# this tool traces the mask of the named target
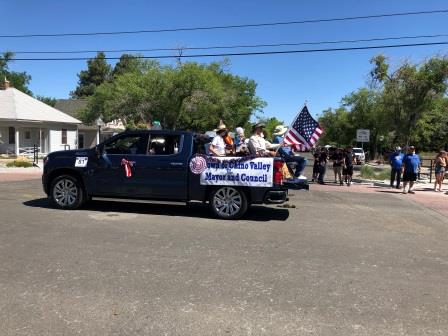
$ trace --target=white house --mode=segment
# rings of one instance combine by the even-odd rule
[[[78,125],[78,148],[90,148],[107,139],[117,133],[124,131],[125,127],[121,121],[122,120],[115,120],[106,124],[99,117],[97,121],[91,124],[82,124]],[[55,104],[55,108],[75,118],[77,118],[83,109],[87,108],[87,100],[83,99],[58,99]]]
[[[78,145],[78,125],[82,122],[12,87],[9,87],[9,83],[6,81],[3,87],[0,88],[0,154],[19,155],[27,155],[35,145],[39,148],[39,154],[45,154],[55,151],[67,149],[76,149]]]

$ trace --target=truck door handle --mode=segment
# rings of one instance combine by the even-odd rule
[[[183,163],[181,162],[171,162],[170,165],[173,166],[183,166]]]

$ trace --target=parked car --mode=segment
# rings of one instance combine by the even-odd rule
[[[224,219],[234,219],[242,217],[251,204],[281,204],[288,200],[288,187],[283,184],[282,168],[284,163],[281,158],[232,159],[225,158],[229,163],[220,168],[220,159],[205,156],[202,138],[190,132],[142,130],[123,132],[90,149],[60,151],[51,153],[45,158],[42,180],[44,190],[53,205],[62,209],[77,209],[93,197],[147,200],[167,202],[181,202],[185,204],[196,201],[207,204],[214,215]]]
[[[359,165],[364,164],[365,162],[365,153],[363,149],[361,148],[353,148],[354,159],[356,164]]]

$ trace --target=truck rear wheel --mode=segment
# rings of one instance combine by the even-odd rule
[[[76,177],[69,175],[62,175],[55,178],[51,183],[49,197],[53,205],[61,209],[69,210],[76,209],[80,207],[84,204],[85,200],[85,194],[84,189],[79,181]]]
[[[244,192],[240,189],[229,186],[224,186],[216,189],[211,193],[209,201],[209,205],[211,210],[214,215],[222,219],[238,219],[242,217],[246,212],[248,207],[248,203],[247,198]]]

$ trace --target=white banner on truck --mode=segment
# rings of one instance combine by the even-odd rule
[[[245,161],[236,161],[235,158],[221,158],[213,157],[214,161],[207,161],[207,166],[204,171],[201,172],[200,181],[201,185],[221,185],[240,186],[263,187],[273,187],[273,158],[256,158]]]

